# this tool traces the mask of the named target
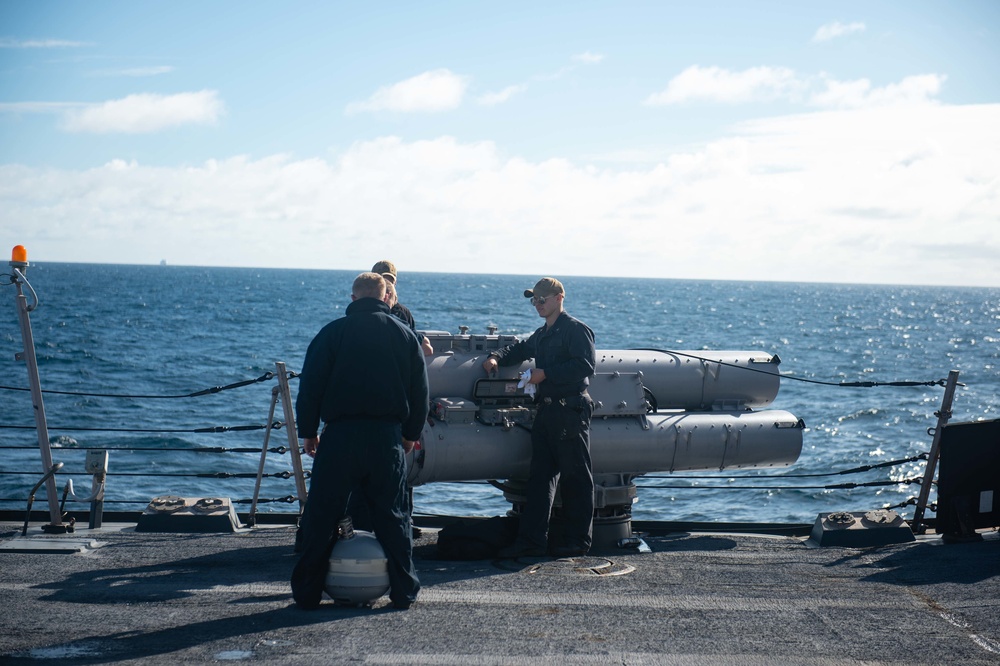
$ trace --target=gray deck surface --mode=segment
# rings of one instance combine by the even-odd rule
[[[861,549],[805,547],[801,538],[715,533],[679,533],[645,538],[653,553],[620,552],[606,557],[459,562],[436,560],[435,531],[426,529],[417,546],[417,566],[424,590],[410,611],[389,610],[385,596],[370,609],[337,607],[328,602],[312,613],[295,609],[287,582],[294,562],[294,527],[269,527],[228,534],[151,534],[107,524],[103,529],[56,537],[29,531],[30,544],[100,543],[100,547],[77,554],[0,552],[0,663],[153,664],[251,662],[275,664],[352,663],[395,664],[1000,664],[1000,539],[992,532],[980,543],[946,545],[933,536],[910,544]],[[0,522],[0,546],[20,542],[20,525]]]

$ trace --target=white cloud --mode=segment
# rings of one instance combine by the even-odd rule
[[[130,95],[124,98],[91,105],[69,111],[63,120],[63,129],[72,132],[109,133],[148,133],[186,124],[212,124],[217,122],[224,112],[224,105],[216,91],[205,90],[200,92],[182,93],[172,95],[140,94]]]
[[[435,112],[451,110],[461,105],[468,83],[468,77],[458,75],[447,69],[438,69],[423,73],[392,85],[379,88],[371,97],[364,101],[350,103],[346,109],[346,113],[351,114],[369,111],[423,112]]]
[[[605,58],[605,54],[592,53],[589,51],[574,55],[572,58],[575,61],[582,62],[588,64],[594,64],[602,62]]]
[[[803,85],[797,79],[793,70],[782,67],[759,66],[740,71],[733,71],[714,66],[706,67],[695,65],[686,69],[669,82],[667,88],[661,92],[650,95],[643,103],[654,106],[669,105],[695,100],[706,100],[727,103],[767,100],[790,95]]]
[[[449,137],[411,143],[392,136],[356,144],[332,159],[295,160],[283,155],[257,160],[240,157],[209,161],[198,167],[159,168],[118,160],[96,169],[75,171],[0,166],[0,234],[24,244],[38,261],[155,262],[278,266],[333,268],[366,269],[359,257],[391,256],[412,270],[431,271],[578,274],[750,280],[755,279],[1000,286],[995,258],[1000,252],[1000,180],[996,178],[995,156],[1000,153],[1000,105],[956,106],[918,104],[911,107],[829,111],[765,119],[734,127],[732,134],[642,168],[601,168],[560,159],[533,161],[505,155],[491,142],[463,143]],[[539,229],[559,243],[520,243],[515,252],[484,252],[498,238],[537,238]]]
[[[78,109],[84,107],[86,104],[69,102],[13,102],[9,103],[0,103],[0,112],[23,113],[60,113],[72,109]]]
[[[780,99],[785,101],[823,108],[853,109],[936,103],[947,76],[938,74],[925,74],[906,77],[899,82],[876,88],[869,79],[840,81],[824,76],[801,78],[791,69],[780,67],[756,67],[736,72],[717,67],[691,66],[671,80],[664,91],[650,95],[645,101],[645,105],[662,106],[698,100],[732,104]]]
[[[480,95],[476,100],[480,105],[493,106],[506,102],[516,95],[522,94],[528,90],[528,82],[508,86],[497,92],[490,92]],[[576,69],[575,65],[561,67],[554,72],[546,74],[537,74],[531,77],[530,81],[534,83],[555,81]],[[572,60],[586,64],[595,64],[600,62],[606,57],[602,54],[595,54],[588,51],[583,53],[574,55]]]
[[[72,48],[93,46],[89,43],[68,40],[50,39],[19,40],[8,38],[0,38],[0,48]]]
[[[820,43],[851,34],[866,31],[866,24],[862,22],[853,22],[849,24],[843,24],[837,21],[819,27],[811,40],[815,43]]]
[[[510,85],[499,92],[491,93],[487,93],[480,96],[476,100],[479,104],[487,106],[493,106],[507,101],[512,97],[518,94],[525,92],[528,88],[527,84]]]
[[[942,75],[927,74],[907,77],[897,84],[892,84],[879,88],[874,88],[868,78],[844,82],[829,79],[825,80],[826,90],[812,95],[809,101],[810,105],[829,108],[868,108],[886,106],[896,106],[933,103],[935,98],[940,92],[947,77]]]

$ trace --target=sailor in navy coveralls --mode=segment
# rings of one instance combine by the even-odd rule
[[[381,275],[365,272],[356,278],[346,316],[327,324],[310,343],[302,369],[296,405],[298,431],[307,454],[315,457],[307,502],[301,521],[302,553],[291,577],[293,597],[300,608],[311,609],[319,605],[324,587],[329,557],[339,522],[343,518],[352,490],[361,495],[369,507],[372,527],[387,556],[391,600],[396,608],[406,609],[415,600],[420,587],[412,559],[412,530],[406,480],[405,456],[419,438],[428,413],[429,395],[426,367],[419,342],[411,330],[390,312],[383,300],[386,287]],[[317,437],[321,420],[325,424],[321,438]]]
[[[590,327],[564,312],[565,289],[555,278],[542,278],[533,289],[524,292],[546,323],[527,339],[490,354],[482,366],[490,374],[499,366],[513,366],[534,358],[535,365],[528,382],[536,385],[537,412],[532,427],[532,452],[525,509],[520,517],[518,537],[513,545],[500,551],[501,557],[541,556],[547,554],[549,519],[557,486],[561,487],[562,509],[565,525],[565,541],[552,547],[552,554],[562,558],[587,554],[591,546],[594,505],[594,490],[589,437],[593,403],[588,393],[589,379],[595,373],[596,359],[594,335]]]

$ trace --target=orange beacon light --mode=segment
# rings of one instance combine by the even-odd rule
[[[11,265],[22,267],[28,265],[27,256],[27,251],[25,247],[21,245],[17,245],[13,247],[11,254]]]

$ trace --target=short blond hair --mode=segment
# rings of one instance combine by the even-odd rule
[[[386,292],[386,282],[379,273],[365,272],[357,276],[353,284],[352,293],[355,298],[362,298],[369,297],[383,300]]]

